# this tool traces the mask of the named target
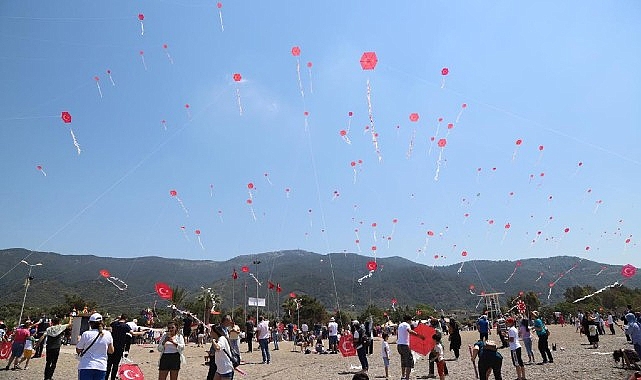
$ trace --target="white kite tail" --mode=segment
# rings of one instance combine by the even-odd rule
[[[437,160],[437,167],[436,172],[434,178],[435,182],[439,180],[440,166],[441,167],[442,160],[443,148],[441,148],[439,154],[439,156]]]
[[[508,282],[514,275],[517,269],[517,267],[515,267],[513,271],[509,276],[504,282],[504,283],[508,283]]]
[[[241,115],[242,117],[243,111],[240,94],[240,89],[238,88],[237,87],[236,92],[237,102],[239,110],[240,117]]]
[[[301,59],[297,58],[296,71],[297,69],[297,77],[299,88],[301,95],[301,96],[304,101],[304,91],[301,78],[300,69],[300,60]]]
[[[223,11],[219,10],[219,16],[221,28],[221,31],[224,32],[224,28],[222,12]]]
[[[576,303],[582,301],[586,299],[594,296],[608,289],[614,287],[619,286],[621,285],[617,282],[613,282],[615,283],[606,286],[598,290],[593,293],[573,301],[573,303]]]
[[[73,144],[76,148],[78,156],[79,154],[80,156],[81,150],[80,145],[79,144],[72,129],[70,127],[70,133],[72,138]]]

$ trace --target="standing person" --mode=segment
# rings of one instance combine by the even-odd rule
[[[50,325],[50,321],[46,316],[45,314],[42,314],[40,319],[37,324],[36,336],[35,337],[39,342],[40,338],[44,336],[47,329]],[[41,345],[37,346],[35,350],[35,354],[32,358],[39,358],[43,355],[42,354],[43,347]]]
[[[183,353],[185,346],[185,341],[183,337],[179,332],[175,322],[172,321],[167,324],[167,330],[161,338],[157,348],[161,355],[159,363],[159,380],[166,380],[168,373],[171,380],[177,380],[181,364],[185,364],[185,359]]]
[[[381,352],[385,370],[385,378],[387,379],[389,375],[388,372],[389,368],[390,356],[391,353],[388,341],[387,341],[389,336],[386,332],[382,332],[382,347]]]
[[[240,327],[236,324],[234,323],[232,327],[228,329],[228,332],[229,340],[231,347],[232,351],[236,352],[236,353],[240,354],[239,342],[240,338]]]
[[[610,311],[608,315],[607,320],[611,335],[615,335],[615,331],[614,327],[615,323],[613,315],[614,314]]]
[[[459,358],[461,345],[461,338],[459,324],[452,318],[450,318],[449,323],[447,329],[449,333],[448,340],[450,341],[449,348],[450,350],[454,351],[455,357],[457,359]]]
[[[213,326],[211,334],[212,340],[212,347],[214,350],[214,360],[216,368],[216,372],[213,380],[233,379],[234,369],[231,359],[231,347],[221,326]]]
[[[480,340],[484,341],[488,339],[489,331],[489,323],[487,320],[487,316],[485,315],[481,315],[477,322],[477,326],[479,333],[479,340]]]
[[[328,327],[329,349],[330,353],[335,354],[338,352],[338,325],[335,321],[335,317],[331,317],[329,322],[327,326]]]
[[[256,332],[258,341],[262,356],[263,364],[270,364],[270,360],[269,343],[270,332],[269,321],[261,315],[258,320],[257,330]]]
[[[401,380],[409,380],[411,371],[414,367],[414,363],[411,351],[409,345],[410,335],[417,336],[424,341],[425,337],[421,334],[411,329],[410,323],[412,317],[406,314],[403,318],[403,322],[397,327],[397,349],[401,358]]]
[[[271,329],[272,340],[274,345],[274,346],[273,350],[279,350],[279,349],[280,334],[278,328],[278,324],[275,320]]]
[[[123,313],[117,320],[111,323],[111,332],[113,340],[114,352],[109,354],[107,364],[106,380],[115,380],[118,371],[118,367],[127,345],[131,340],[133,336],[145,334],[142,332],[135,332],[131,330],[131,326],[127,322],[127,316]]]
[[[528,364],[535,363],[535,357],[532,348],[532,339],[530,330],[529,325],[529,320],[526,318],[522,318],[519,328],[519,335],[523,341],[526,351],[528,355]]]
[[[254,336],[254,324],[251,318],[251,317],[248,316],[245,325],[245,337],[248,347],[247,353],[253,352],[252,347],[252,343]]]
[[[105,380],[107,365],[107,355],[114,352],[113,339],[111,333],[103,329],[103,319],[100,313],[93,313],[89,319],[89,324],[90,330],[84,332],[81,337],[76,346],[76,352],[79,356],[78,373],[78,380]]]
[[[515,326],[515,322],[514,318],[510,317],[506,319],[506,324],[508,328],[508,338],[509,346],[511,353],[512,362],[516,369],[517,376],[517,380],[525,380],[525,376],[524,365],[521,355],[522,348],[519,342],[519,332]]]
[[[352,320],[352,328],[353,344],[356,349],[360,364],[361,364],[361,369],[360,373],[367,373],[368,369],[368,363],[367,356],[369,344],[368,336],[363,325],[360,324],[358,320]]]
[[[131,334],[128,338],[125,345],[123,355],[124,357],[128,357],[128,355],[130,348],[131,344],[135,342],[135,338],[133,334]],[[139,326],[137,324],[138,320],[134,318],[132,321],[128,321],[126,322],[129,326],[132,332],[137,332],[141,330]],[[145,334],[140,334],[143,335]]]
[[[11,348],[11,356],[4,370],[9,370],[12,363],[15,359],[15,363],[13,369],[21,369],[18,365],[18,360],[22,357],[26,341],[31,335],[29,331],[29,326],[25,324],[21,324],[15,331],[13,336],[13,340]]]
[[[439,380],[444,380],[447,373],[446,363],[444,359],[444,351],[443,347],[441,343],[442,336],[441,332],[437,331],[432,337],[435,344],[433,351],[434,353],[434,361],[436,362],[437,370],[439,376]]]
[[[627,334],[630,338],[634,348],[640,358],[641,356],[641,326],[636,320],[635,313],[630,312],[625,315],[625,319],[628,326],[627,330]]]
[[[538,311],[533,311],[532,314],[536,318],[534,322],[534,326],[538,339],[538,348],[541,354],[543,360],[542,361],[543,364],[548,363],[553,363],[553,359],[550,351],[548,343],[549,331],[544,324],[540,317]]]
[[[56,367],[60,351],[62,340],[66,330],[72,326],[72,317],[69,318],[69,323],[65,324],[60,324],[60,320],[57,316],[51,319],[51,326],[47,328],[46,332],[40,339],[36,345],[40,346],[44,345],[46,338],[46,347],[45,356],[46,360],[44,372],[44,380],[52,380]]]

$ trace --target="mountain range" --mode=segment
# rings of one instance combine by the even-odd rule
[[[565,256],[494,261],[471,260],[447,266],[429,266],[398,257],[376,258],[376,270],[369,273],[368,264],[372,257],[349,253],[320,254],[299,250],[287,250],[239,256],[226,261],[194,260],[155,257],[117,258],[88,255],[66,255],[50,252],[38,252],[15,248],[0,250],[3,264],[0,281],[0,305],[21,303],[24,295],[25,283],[29,268],[19,262],[26,259],[30,264],[43,263],[32,268],[32,279],[26,300],[28,306],[47,307],[63,303],[65,294],[74,294],[97,303],[106,309],[113,310],[151,307],[156,302],[163,302],[155,292],[155,283],[160,282],[185,289],[188,298],[202,294],[202,288],[210,288],[222,298],[222,307],[241,306],[245,297],[267,298],[271,311],[291,293],[313,296],[329,310],[344,309],[362,310],[370,304],[389,309],[394,298],[399,306],[425,304],[446,310],[474,308],[479,301],[479,293],[505,293],[505,297],[515,296],[521,291],[539,293],[542,304],[556,303],[562,300],[565,289],[575,286],[591,286],[597,289],[624,279],[627,287],[639,287],[641,280],[636,276],[625,280],[621,273],[621,266],[604,264],[575,257]],[[268,289],[270,283],[281,286],[281,293]],[[101,269],[109,272],[111,282],[100,274]],[[235,281],[232,276],[235,270],[238,276]]]

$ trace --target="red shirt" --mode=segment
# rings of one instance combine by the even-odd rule
[[[13,337],[13,341],[19,343],[25,343],[30,334],[29,330],[22,328],[18,328],[15,332]]]

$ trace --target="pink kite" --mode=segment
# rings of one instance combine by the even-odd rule
[[[77,154],[80,155],[81,151],[81,149],[72,128],[70,126],[69,129],[72,139],[74,145],[77,151]],[[66,124],[70,124],[72,120],[72,118],[71,114],[67,111],[62,111],[61,113],[61,117],[62,121]]]
[[[219,12],[219,16],[221,28],[221,31],[224,32],[224,26],[223,22],[222,9],[223,5],[221,2],[217,2],[217,7]]]
[[[143,13],[139,13],[138,15],[138,19],[140,23],[141,29],[141,35],[144,35],[144,22],[143,24],[144,18],[145,18]]]
[[[241,115],[242,117],[243,111],[240,94],[240,89],[237,85],[236,89],[236,93],[237,101],[239,109],[240,117]],[[242,77],[240,73],[234,73],[232,77],[233,79],[236,83],[240,83],[242,81]]]

